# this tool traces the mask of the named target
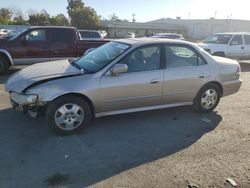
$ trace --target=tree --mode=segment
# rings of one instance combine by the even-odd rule
[[[115,22],[125,22],[125,23],[130,21],[126,19],[120,19],[114,12],[113,14],[109,16],[110,21]]]
[[[68,14],[70,19],[71,25],[80,29],[98,29],[100,25],[100,17],[99,17],[94,9],[90,7],[85,7],[83,2],[81,1],[83,0],[68,0],[68,8],[67,6]]]
[[[4,19],[10,20],[12,16],[12,13],[10,9],[8,8],[1,8],[0,11],[0,17]]]
[[[67,9],[69,14],[74,11],[78,9],[83,9],[84,7],[84,2],[83,4],[82,0],[68,0],[68,5]]]
[[[44,10],[40,11],[42,12],[36,14],[30,15],[29,14],[29,18],[28,23],[31,25],[38,25],[43,26],[50,25],[50,15]]]
[[[59,26],[67,26],[69,25],[69,21],[68,20],[65,16],[66,15],[61,14],[57,14],[59,15],[53,16],[51,17],[49,21],[50,21],[50,25]]]
[[[26,25],[29,23],[25,20],[24,20],[22,16],[16,16],[15,18],[14,16],[12,23],[10,24],[17,25]]]
[[[16,8],[14,5],[11,9],[13,20],[12,19],[11,24],[16,25],[27,25],[27,21],[24,19],[24,15],[23,11],[19,8]]]
[[[120,19],[119,18],[114,12],[111,16],[110,14],[110,21],[116,22],[120,22],[122,20]]]
[[[0,11],[0,23],[3,24],[9,24],[11,21],[12,13],[10,9],[8,8],[1,8]]]

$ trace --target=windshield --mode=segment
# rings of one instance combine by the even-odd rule
[[[96,72],[100,70],[111,62],[116,58],[126,51],[130,46],[128,44],[117,42],[110,42],[88,53],[77,60],[74,63],[78,66],[83,69],[87,72]]]
[[[229,41],[232,35],[224,34],[216,34],[211,36],[210,36],[202,42],[204,43],[208,43],[223,44],[228,44]]]
[[[17,38],[23,33],[28,29],[26,29],[22,31],[23,32],[18,33],[9,39],[9,40],[13,40]]]

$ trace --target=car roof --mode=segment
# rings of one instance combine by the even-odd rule
[[[193,45],[193,43],[185,41],[172,39],[158,38],[128,38],[124,39],[119,39],[114,41],[125,43],[132,45],[136,45],[153,44],[157,44],[155,43],[159,44],[162,43],[167,44],[165,43],[172,44],[180,44]]]
[[[77,30],[79,31],[83,32],[81,31],[86,32],[90,32],[101,33],[99,31],[95,30]]]
[[[71,29],[75,29],[75,27],[63,26],[30,26],[32,27],[28,27],[32,29],[41,28],[62,28]]]
[[[241,35],[245,34],[250,35],[250,32],[225,32],[223,33],[214,33],[216,34],[220,34],[229,35],[233,35],[237,34]]]
[[[182,34],[174,33],[157,33],[154,35],[176,35],[180,36]]]

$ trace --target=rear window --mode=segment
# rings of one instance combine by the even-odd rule
[[[101,38],[100,33],[96,32],[86,31],[79,31],[81,35],[81,36],[83,39],[86,38]]]

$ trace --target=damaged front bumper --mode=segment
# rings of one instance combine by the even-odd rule
[[[9,96],[10,100],[10,102],[12,106],[15,110],[23,112],[25,114],[29,114],[32,118],[36,118],[39,116],[43,115],[45,110],[44,110],[46,105],[42,104],[44,105],[39,104],[39,106],[37,102],[38,97],[30,97],[31,95],[24,95],[11,92]],[[34,96],[36,96],[36,95],[32,95]]]

